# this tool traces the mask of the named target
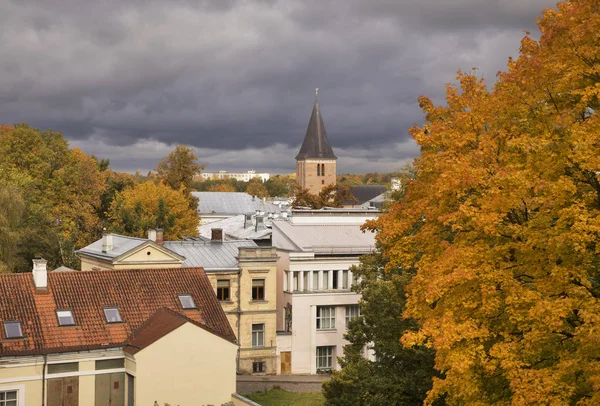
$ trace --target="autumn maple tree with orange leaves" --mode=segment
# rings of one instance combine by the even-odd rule
[[[419,100],[428,120],[423,126],[410,129],[422,152],[415,162],[417,176],[408,186],[406,195],[369,227],[376,230],[388,267],[417,270],[407,288],[406,316],[418,320],[419,330],[402,335],[403,345],[425,344],[436,350],[435,366],[443,376],[436,379],[425,403],[444,397],[448,404],[506,404],[600,405],[600,116],[600,3],[589,0],[559,2],[557,9],[545,10],[538,22],[542,35],[537,41],[527,35],[522,42],[519,58],[509,61],[508,72],[500,74],[493,90],[488,90],[476,72],[458,74],[459,86],[447,86],[446,106],[437,106],[424,97]]]

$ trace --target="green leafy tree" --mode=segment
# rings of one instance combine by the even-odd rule
[[[30,269],[30,260],[36,255],[42,255],[48,260],[51,267],[62,265],[77,267],[78,263],[74,250],[98,238],[101,229],[97,211],[104,188],[104,175],[100,172],[96,161],[77,149],[70,149],[67,142],[60,133],[49,130],[45,131],[30,127],[26,124],[0,126],[0,178],[19,188],[21,197],[25,203],[23,218],[24,230],[17,245],[17,254],[21,260],[15,263],[26,265],[19,265],[13,270],[22,271]]]
[[[179,144],[167,157],[160,161],[156,169],[158,179],[162,181],[173,189],[178,190],[182,189],[186,197],[192,192],[192,184],[194,177],[200,173],[204,166],[198,163],[198,160],[193,149]]]

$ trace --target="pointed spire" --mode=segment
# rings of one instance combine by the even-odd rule
[[[326,132],[325,127],[318,104],[318,88],[315,89],[315,101],[304,140],[300,150],[295,160],[312,158],[321,159],[337,159],[329,143]]]

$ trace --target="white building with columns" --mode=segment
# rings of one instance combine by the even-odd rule
[[[355,280],[350,267],[358,264],[360,255],[372,252],[375,247],[375,235],[370,232],[362,232],[360,227],[367,220],[376,218],[380,211],[366,209],[293,210],[293,215],[286,219],[274,220],[272,227],[272,244],[278,251],[278,288],[277,351],[279,359],[278,373],[313,374],[338,368],[336,357],[343,355],[343,346],[349,343],[344,338],[348,321],[359,314],[358,303],[361,296],[349,290]]]

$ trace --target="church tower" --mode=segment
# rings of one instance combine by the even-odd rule
[[[312,112],[304,140],[296,159],[296,178],[298,185],[304,189],[308,189],[311,194],[318,194],[323,187],[336,184],[336,162],[337,158],[330,146],[316,96]]]

